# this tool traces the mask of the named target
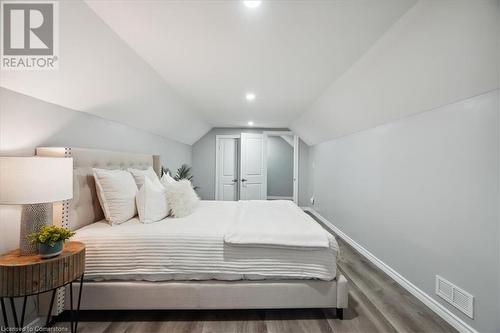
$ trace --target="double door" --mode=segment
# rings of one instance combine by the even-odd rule
[[[219,135],[216,139],[216,191],[215,196],[216,200],[233,201],[240,200],[265,200],[267,197],[266,155],[265,157],[264,134],[248,133],[241,133],[241,135]]]

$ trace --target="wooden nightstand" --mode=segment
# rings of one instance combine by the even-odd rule
[[[9,327],[4,301],[4,297],[9,299],[14,319],[14,323],[17,328],[23,328],[27,297],[30,296],[52,291],[51,301],[47,317],[46,326],[50,324],[52,309],[57,289],[70,284],[71,312],[71,332],[76,332],[78,324],[78,314],[80,306],[85,265],[85,244],[78,242],[66,242],[62,253],[58,257],[47,259],[41,259],[40,255],[24,256],[20,256],[20,250],[16,250],[8,253],[0,257],[0,299],[5,326]],[[73,319],[73,292],[72,283],[79,279],[80,285],[76,315],[75,322]],[[21,317],[19,322],[13,299],[18,297],[23,297],[23,305]]]

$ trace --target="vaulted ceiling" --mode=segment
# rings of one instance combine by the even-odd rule
[[[213,126],[244,126],[252,119],[257,127],[286,127],[312,104],[327,86],[344,72],[413,4],[415,0],[349,1],[263,1],[260,7],[253,9],[246,8],[242,1],[98,1],[88,0],[89,6],[176,91],[182,98],[190,102],[199,113]],[[247,103],[244,97],[246,92],[256,93],[256,99],[251,103]]]
[[[185,143],[192,144],[214,126],[240,127],[252,120],[257,127],[290,127],[303,136],[307,143],[315,143],[350,133],[404,115],[408,110],[397,110],[400,100],[394,105],[386,105],[367,114],[368,103],[377,101],[369,94],[386,75],[394,76],[388,87],[393,90],[405,77],[393,72],[406,73],[399,62],[412,61],[407,49],[397,49],[399,41],[415,37],[418,46],[405,45],[432,63],[432,53],[419,53],[432,28],[414,36],[411,29],[415,16],[423,21],[423,28],[434,22],[425,20],[433,0],[417,0],[283,1],[264,0],[258,8],[249,9],[240,1],[157,1],[90,0],[60,2],[60,67],[58,71],[1,72],[0,86],[53,103],[131,125]],[[468,7],[453,6],[465,26],[479,23],[467,18]],[[450,9],[441,6],[434,15],[439,21]],[[480,90],[495,86],[489,78],[476,88]],[[388,59],[392,66],[386,74],[380,57]],[[484,23],[474,32],[482,33],[493,26]],[[460,97],[461,92],[453,90],[445,99]],[[251,103],[244,98],[249,91],[257,97]],[[418,109],[443,101],[438,98],[430,103],[419,105]],[[453,46],[463,41],[458,37],[450,39]],[[439,53],[439,41],[434,40],[432,47]],[[441,0],[450,6],[460,0]],[[478,52],[484,52],[486,45],[468,45],[481,48]],[[387,98],[389,91],[382,91],[382,96]],[[365,71],[367,82],[360,71]],[[490,58],[484,59],[490,65]],[[442,34],[454,32],[446,30]]]

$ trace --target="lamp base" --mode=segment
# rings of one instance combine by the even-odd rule
[[[34,255],[38,253],[37,244],[31,244],[28,239],[28,237],[31,233],[38,232],[42,226],[47,225],[52,223],[52,204],[48,203],[44,203],[40,204],[28,204],[23,206],[21,221],[20,238],[20,249],[21,255]]]

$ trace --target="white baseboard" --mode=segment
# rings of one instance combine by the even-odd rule
[[[309,211],[314,215],[336,234],[370,261],[376,266],[388,275],[404,288],[452,326],[460,332],[465,333],[479,333],[477,331],[449,310],[426,293],[420,289],[388,265],[374,255],[343,232],[313,209],[309,207],[300,207],[305,211]]]
[[[293,200],[293,197],[283,196],[267,196],[267,199],[270,200]]]

